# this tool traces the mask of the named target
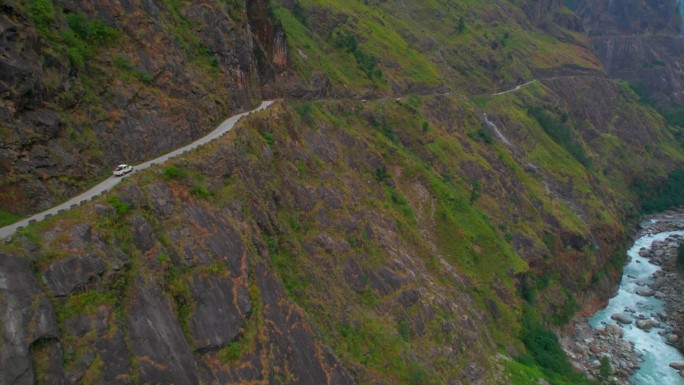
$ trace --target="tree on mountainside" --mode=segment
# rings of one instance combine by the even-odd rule
[[[460,33],[464,32],[465,28],[465,22],[463,18],[464,17],[460,17],[458,21],[457,29],[458,33]]]

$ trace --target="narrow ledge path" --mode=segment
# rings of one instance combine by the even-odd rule
[[[127,176],[119,177],[110,176],[109,178],[81,194],[59,205],[52,208],[36,214],[7,226],[0,228],[0,239],[5,239],[9,237],[17,231],[29,225],[36,223],[54,215],[61,213],[76,207],[105,193],[110,190]],[[267,108],[275,101],[263,101],[260,106],[253,110],[242,113],[232,116],[224,121],[213,131],[198,140],[152,160],[134,166],[134,171],[139,171],[164,162],[169,159],[208,143],[218,138],[232,129],[235,124],[244,116]],[[544,80],[553,80],[561,77],[556,78],[538,79],[534,79],[510,89],[501,92],[489,94],[489,96],[498,96],[517,91],[531,84]],[[449,93],[435,94],[432,96],[438,96],[455,95],[454,93],[448,92]],[[400,100],[407,97],[397,97],[396,100]],[[578,75],[573,77],[585,77],[587,76]],[[508,143],[504,136],[503,140]]]
[[[36,223],[52,216],[66,211],[95,198],[105,193],[110,190],[128,176],[118,177],[111,176],[90,189],[71,199],[57,206],[36,214],[7,226],[0,228],[0,239],[4,239],[9,237],[17,231],[29,225]],[[172,158],[201,146],[214,140],[220,137],[232,129],[234,126],[242,117],[269,107],[273,104],[273,101],[263,101],[260,106],[253,110],[241,113],[230,117],[224,121],[214,130],[205,136],[187,145],[161,156],[143,163],[134,166],[133,172],[146,169],[154,165],[162,163]]]

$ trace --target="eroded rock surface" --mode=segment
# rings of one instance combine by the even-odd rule
[[[60,335],[57,324],[52,304],[39,285],[35,278],[31,264],[26,258],[0,253],[0,325],[3,335],[3,342],[0,346],[0,378],[3,384],[13,385],[34,384],[36,378],[33,367],[31,352],[31,346],[40,341],[49,341],[58,339]]]

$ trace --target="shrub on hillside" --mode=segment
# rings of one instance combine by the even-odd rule
[[[341,48],[354,55],[358,66],[364,71],[369,79],[377,78],[379,81],[383,76],[381,70],[377,66],[377,59],[373,56],[362,50],[355,36],[351,35],[340,35],[335,42],[336,48]]]
[[[572,371],[572,367],[555,334],[542,326],[531,322],[524,322],[523,329],[522,340],[527,350],[536,363],[543,368],[551,373],[563,375],[568,374]]]
[[[528,107],[528,114],[534,117],[539,123],[542,128],[551,138],[554,141],[564,148],[572,156],[579,162],[587,168],[591,167],[591,160],[587,155],[582,145],[574,139],[572,132],[572,127],[545,111],[540,107]]]
[[[163,170],[163,174],[165,178],[165,179],[169,180],[170,179],[177,179],[175,180],[183,179],[187,177],[187,170],[183,168],[176,167],[175,165],[172,165]]]
[[[684,168],[680,168],[670,173],[666,183],[659,185],[662,187],[655,188],[650,191],[647,187],[639,185],[635,186],[637,193],[646,195],[647,199],[642,204],[643,211],[648,212],[652,212],[663,211],[670,208],[684,205]]]

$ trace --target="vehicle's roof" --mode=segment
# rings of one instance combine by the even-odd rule
[[[116,167],[118,168],[127,167],[127,164],[121,164]]]

